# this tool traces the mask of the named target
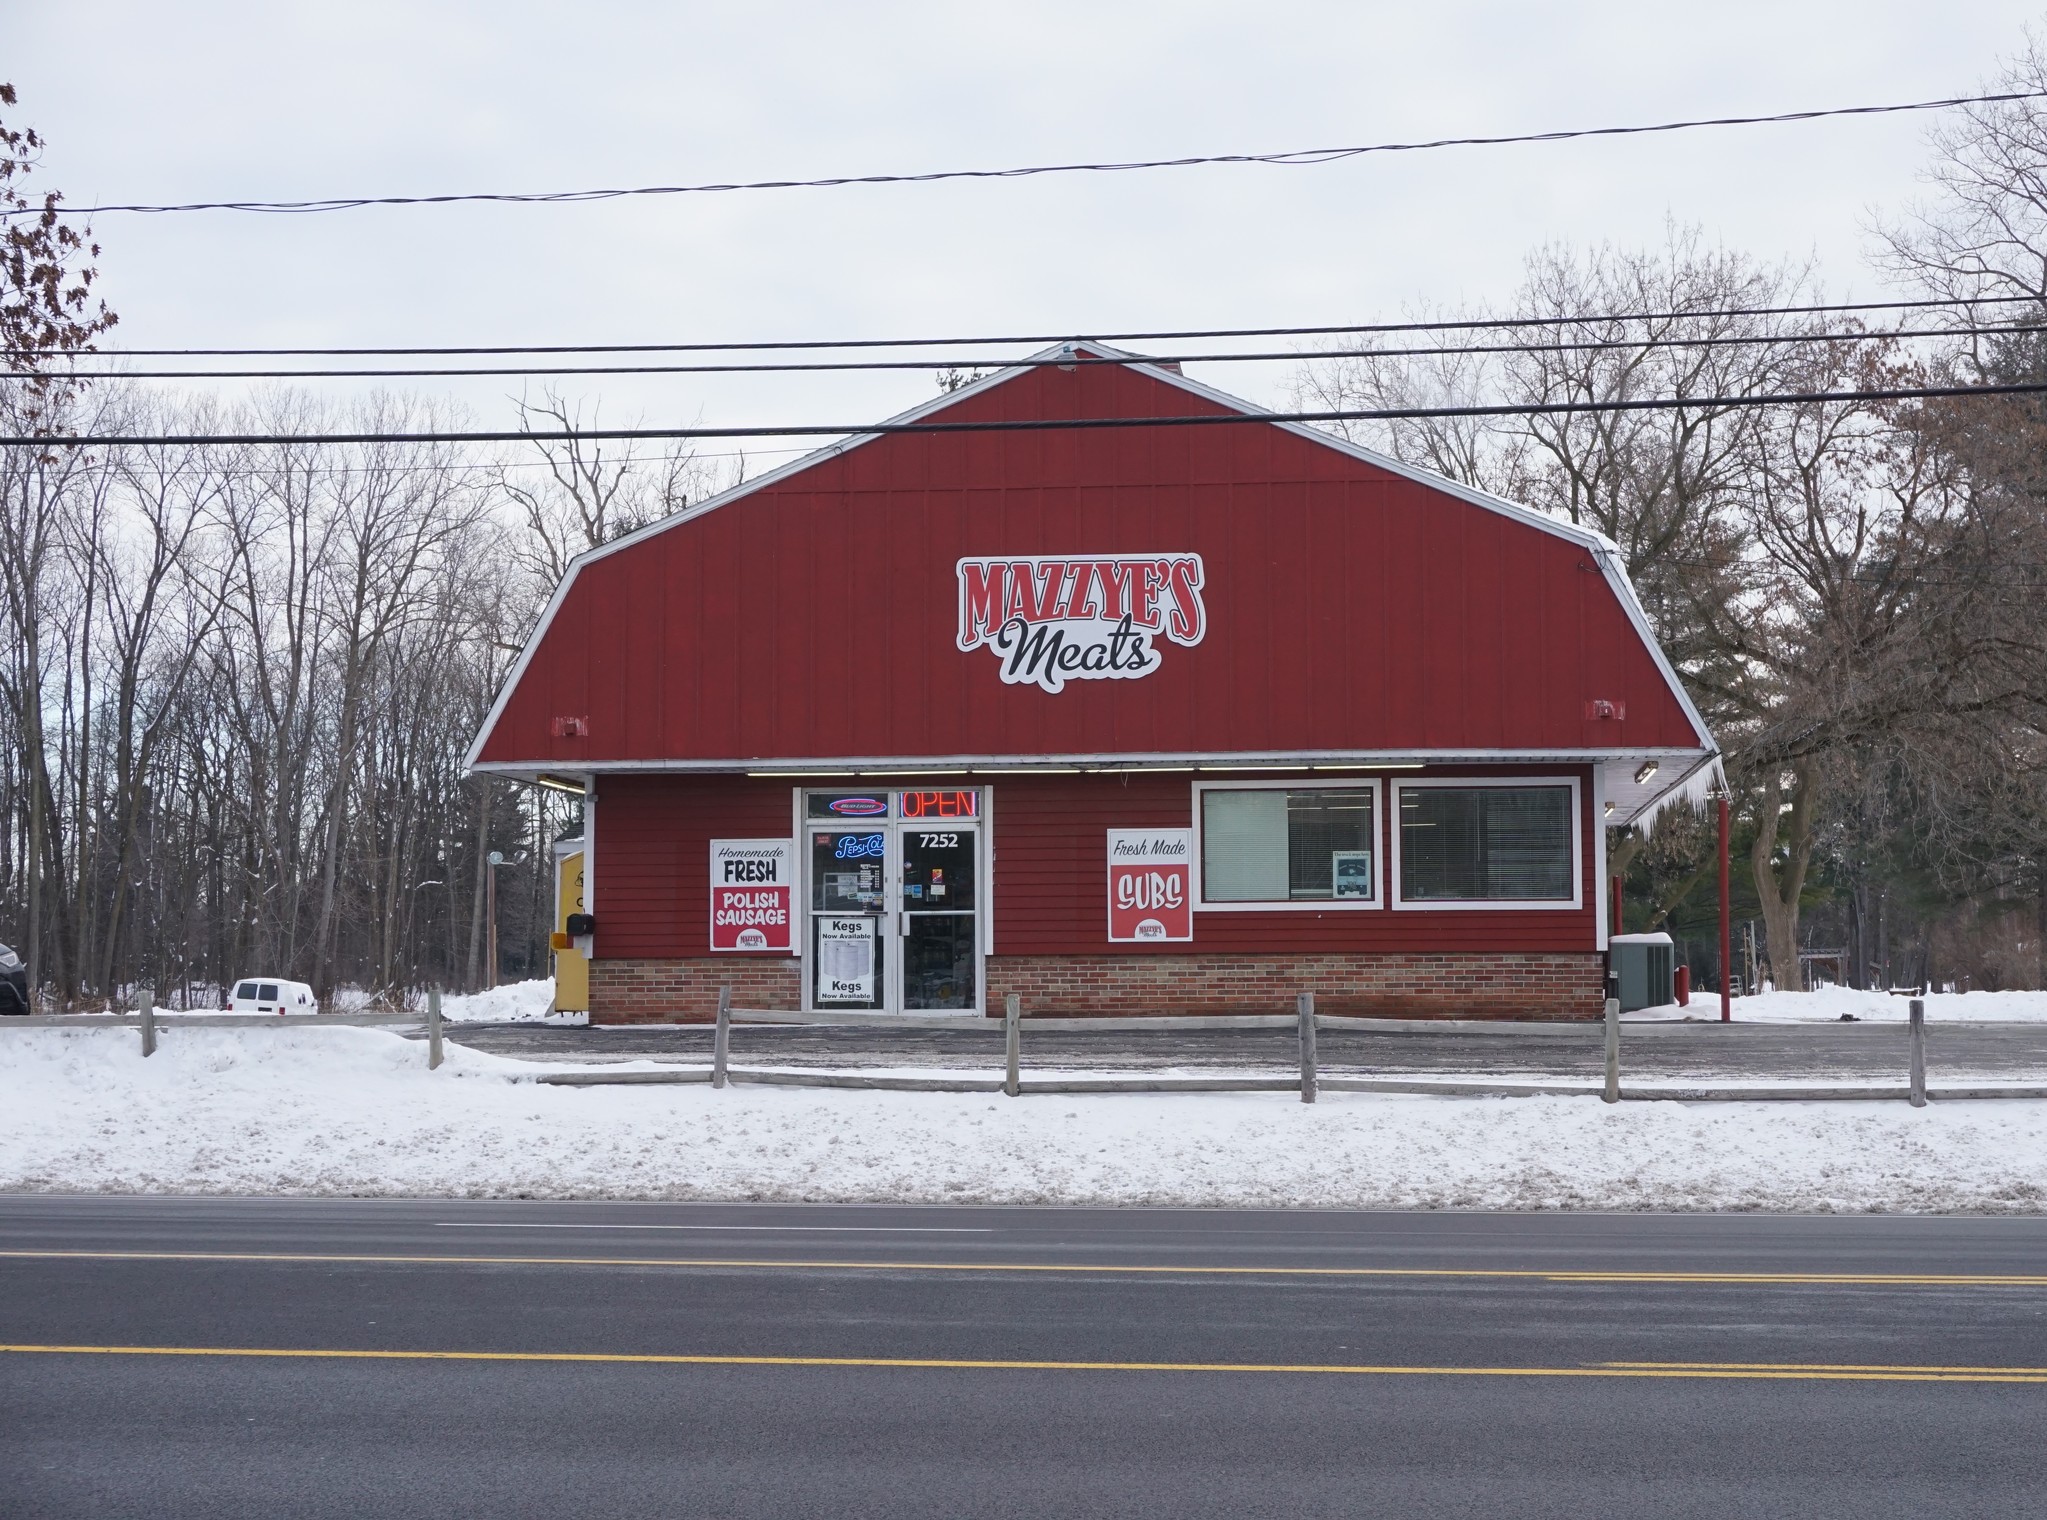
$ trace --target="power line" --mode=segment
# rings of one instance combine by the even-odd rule
[[[1464,318],[1408,322],[1080,333],[1072,332],[1009,335],[744,341],[721,343],[563,344],[378,347],[207,347],[110,350],[106,354],[130,357],[406,357],[538,354],[711,353],[931,347],[1036,346],[1064,342],[1124,342],[1269,337],[1273,338],[1583,326],[1617,323],[1936,309],[2013,304],[2047,305],[2047,299],[2030,294],[1587,314]],[[0,357],[45,358],[42,349],[0,349]]]
[[[1082,354],[1050,357],[938,356],[915,359],[786,361],[752,363],[268,369],[123,370],[65,371],[64,378],[89,380],[417,378],[880,372],[1060,367],[1065,368],[1128,365],[1130,359]],[[1869,342],[1936,337],[1972,337],[2047,333],[2047,324],[2020,324],[1993,328],[1949,328],[1659,337],[1572,342],[1202,353],[1146,357],[1151,363],[1238,363],[1369,358],[1529,355],[1665,348],[1763,347],[1804,343]]]
[[[1170,416],[813,425],[411,433],[369,432],[364,433],[0,436],[0,447],[87,447],[226,446],[561,442],[648,439],[843,437],[897,434],[1005,433],[1254,424],[1416,420],[1431,418],[1527,416],[1669,410],[1727,410],[1772,405],[1834,404],[2047,393],[2047,381],[1970,386],[1930,386],[1702,397],[1663,397],[1594,401],[1282,412],[1264,411]]]
[[[109,204],[57,209],[59,215],[79,216],[110,212],[150,214],[222,210],[282,214],[305,214],[370,207],[476,203],[573,204],[634,197],[891,184],[918,184],[960,180],[999,180],[1072,173],[1108,173],[1227,164],[1278,166],[1315,166],[1373,154],[1426,151],[1444,148],[1512,145],[1663,133],[1701,128],[1791,123],[1820,119],[1915,112],[2034,98],[2046,92],[2015,92],[1904,103],[1818,109],[1753,116],[1734,116],[1491,136],[1470,136],[1276,152],[1187,156],[1165,159],[1047,164],[1018,167],[853,175],[797,180],[793,179],[544,192],[474,192],[413,196],[366,196],[287,201],[217,201],[174,204]],[[0,213],[4,216],[44,214],[40,206]]]

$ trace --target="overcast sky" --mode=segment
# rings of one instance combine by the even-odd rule
[[[75,203],[555,189],[1303,148],[1920,99],[1971,92],[2041,15],[2040,0],[1651,3],[1118,3],[761,4],[99,3],[4,0],[5,72],[50,148],[35,181]],[[1625,141],[1446,150],[1307,168],[1218,167],[1002,182],[685,196],[566,207],[381,208],[293,218],[218,213],[98,218],[106,296],[121,314],[116,346],[653,341],[1304,324],[1397,317],[1404,308],[1509,298],[1525,251],[1544,240],[1654,242],[1670,217],[1760,256],[1816,260],[1834,294],[1882,294],[1866,263],[1870,219],[1911,199],[1924,163],[1925,116],[1708,130]],[[619,422],[835,422],[883,416],[932,392],[925,376],[570,382]],[[433,382],[487,423],[503,423],[516,381]],[[1280,397],[1285,366],[1194,373],[1264,400]]]

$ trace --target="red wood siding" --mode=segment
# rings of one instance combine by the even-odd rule
[[[1266,424],[1032,433],[884,436],[583,566],[479,753],[481,762],[562,766],[783,758],[1401,750],[1695,748],[1700,741],[1604,576],[1576,543]],[[1192,649],[1161,641],[1162,665],[1139,680],[1071,681],[1060,694],[1001,682],[994,652],[956,648],[959,557],[1155,553],[1203,555],[1208,634]],[[956,404],[942,419],[1189,415],[1214,405],[1123,366],[1036,370]],[[1625,703],[1625,721],[1587,721],[1588,699]],[[559,716],[588,717],[588,737],[555,737]]]

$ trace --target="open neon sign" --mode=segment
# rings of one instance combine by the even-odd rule
[[[978,816],[978,794],[971,790],[904,792],[900,794],[900,816],[906,819],[942,818],[949,819],[970,819]]]

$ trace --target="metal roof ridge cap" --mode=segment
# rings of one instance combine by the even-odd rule
[[[1180,371],[1164,369],[1155,361],[1096,343],[1110,356],[1159,380],[1251,417],[1266,416],[1272,425],[1341,452],[1406,479],[1441,490],[1489,510],[1498,511],[1556,535],[1592,546],[1618,550],[1618,546],[1600,531],[1564,521],[1532,507],[1477,488],[1421,466],[1412,465],[1364,445],[1304,423],[1269,417],[1269,409],[1189,377]]]
[[[1620,547],[1601,531],[1563,521],[1532,507],[1511,501],[1418,466],[1412,466],[1347,439],[1302,423],[1276,420],[1271,424],[1310,441],[1319,443],[1401,477],[1506,516],[1591,550],[1608,584],[1702,745],[1718,752],[1718,745],[1650,626],[1630,580],[1619,566]],[[1264,410],[1226,392],[1187,378],[1183,373],[1133,358],[1129,364],[1158,380],[1253,416]]]

